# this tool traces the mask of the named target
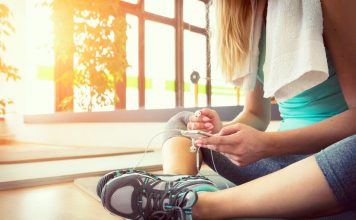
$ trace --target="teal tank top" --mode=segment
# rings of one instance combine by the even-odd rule
[[[327,52],[327,57],[329,72],[329,78],[320,84],[305,91],[285,101],[277,101],[282,119],[280,130],[284,131],[304,127],[321,121],[347,110],[348,108],[336,76],[335,68],[334,67],[331,58]],[[257,78],[263,85],[263,66],[265,61],[266,47],[265,43],[266,41],[266,35],[265,28],[263,28],[259,45],[260,51]]]

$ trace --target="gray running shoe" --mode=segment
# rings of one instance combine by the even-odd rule
[[[153,175],[146,172],[146,171],[130,169],[120,169],[108,173],[101,177],[98,182],[96,189],[96,192],[100,199],[102,191],[107,182],[108,182],[112,179],[116,177],[120,176],[124,174],[135,173],[145,174],[148,175]]]
[[[186,176],[170,181],[163,180],[156,176],[145,173],[127,173],[113,178],[106,183],[102,189],[101,198],[103,206],[112,213],[128,219],[143,220],[149,219],[172,220],[185,220],[192,219],[192,208],[197,200],[197,192],[206,191],[216,191],[218,190],[212,182],[203,176]]]

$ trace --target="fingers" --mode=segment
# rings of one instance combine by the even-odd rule
[[[211,131],[213,128],[214,127],[212,123],[196,122],[189,122],[187,125],[187,129],[190,130],[196,130]]]
[[[246,166],[248,164],[244,162],[241,158],[241,157],[226,153],[220,153],[223,155],[227,158],[234,164],[240,167]]]
[[[222,153],[230,153],[232,152],[228,149],[231,149],[231,146],[229,145],[201,145],[203,146],[199,146],[201,147],[216,151]]]
[[[230,145],[236,142],[231,136],[227,136],[213,135],[214,136],[203,138],[197,139],[195,143],[198,145],[203,145],[201,146],[208,145]]]
[[[196,111],[190,118],[190,121],[193,122],[210,122],[212,119],[213,118],[208,115],[204,114],[205,113],[201,110],[198,110],[200,111]]]
[[[233,134],[241,130],[243,125],[241,124],[236,124],[229,126],[225,127],[220,130],[219,135],[224,136]]]
[[[213,120],[203,114],[201,110],[194,112],[194,115],[190,116],[189,121],[188,125],[187,123],[187,128],[190,130],[196,130],[211,131],[214,129],[214,125],[210,122]]]
[[[239,134],[235,132],[233,132],[237,130],[233,128],[230,129],[230,128],[226,130],[210,137],[198,138],[200,139],[195,140],[195,144],[200,147],[203,147],[211,149],[220,152],[235,154],[238,147],[241,143],[242,140]],[[221,133],[226,133],[227,135],[222,136]]]
[[[195,143],[197,146],[207,148],[216,151],[224,153],[236,154],[235,150],[236,152],[235,146],[237,146],[236,143],[231,142],[231,140],[227,140],[225,135],[224,139],[220,136],[213,136],[211,137],[205,138],[201,138],[196,140]]]
[[[211,119],[213,119],[217,117],[218,115],[216,111],[211,109],[205,108],[201,109],[200,111],[202,115],[207,117]]]

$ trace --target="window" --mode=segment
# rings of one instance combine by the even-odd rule
[[[174,45],[175,35],[174,29],[172,26],[147,20],[145,23],[145,108],[149,109],[160,108],[175,108],[175,88],[174,84],[175,78],[175,43]]]
[[[52,113],[64,111],[83,112],[111,111],[119,109],[133,110],[142,109],[170,109],[178,107],[197,107],[235,105],[239,103],[238,92],[235,88],[227,86],[224,81],[220,79],[216,66],[214,48],[209,33],[212,17],[208,0],[136,0],[108,1],[101,3],[100,7],[107,7],[104,15],[100,13],[99,9],[80,6],[67,10],[61,22],[51,23],[51,11],[47,8],[38,7],[38,2],[31,0],[28,4],[28,21],[29,69],[31,73],[28,78],[27,85],[28,102],[26,112],[32,114]],[[118,62],[100,63],[104,59],[97,54],[110,54],[114,51],[112,57],[126,56]],[[119,75],[112,75],[116,65],[127,64],[124,72]],[[88,31],[100,27],[104,34],[92,36]],[[117,32],[111,31],[120,26],[124,27],[123,35],[119,37]],[[199,75],[199,80],[193,84],[191,80],[192,73]],[[117,49],[117,42],[124,40],[124,47]],[[94,39],[99,36],[101,41],[96,45]],[[121,16],[125,24],[121,24],[117,16]],[[60,50],[56,49],[52,42],[59,44]],[[58,53],[63,53],[65,58],[59,59]],[[92,47],[82,46],[89,42]],[[84,66],[83,59],[88,59]],[[100,84],[93,83],[96,79]],[[94,72],[100,72],[100,77]],[[121,49],[121,53],[116,54]],[[104,21],[105,25],[101,26]]]
[[[24,78],[25,82],[26,101],[25,106],[25,112],[28,114],[37,114],[54,113],[55,100],[54,65],[54,54],[53,50],[49,45],[53,45],[53,25],[51,19],[51,12],[46,8],[37,6],[42,2],[39,0],[34,1],[28,1],[26,12],[27,10],[26,40],[26,56],[27,60],[26,67],[27,71]]]

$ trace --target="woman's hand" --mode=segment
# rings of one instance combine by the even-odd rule
[[[222,128],[220,132],[214,136],[205,138],[201,138],[195,141],[195,144],[198,146],[207,148],[221,153],[231,160],[235,164],[239,166],[245,166],[268,156],[268,148],[272,145],[271,141],[268,137],[268,133],[259,131],[249,126],[242,124],[237,124]]]
[[[219,116],[215,110],[205,108],[198,111],[193,115],[191,116],[189,121],[187,125],[188,130],[200,130],[205,131],[211,133],[216,133],[220,131],[223,126]]]

